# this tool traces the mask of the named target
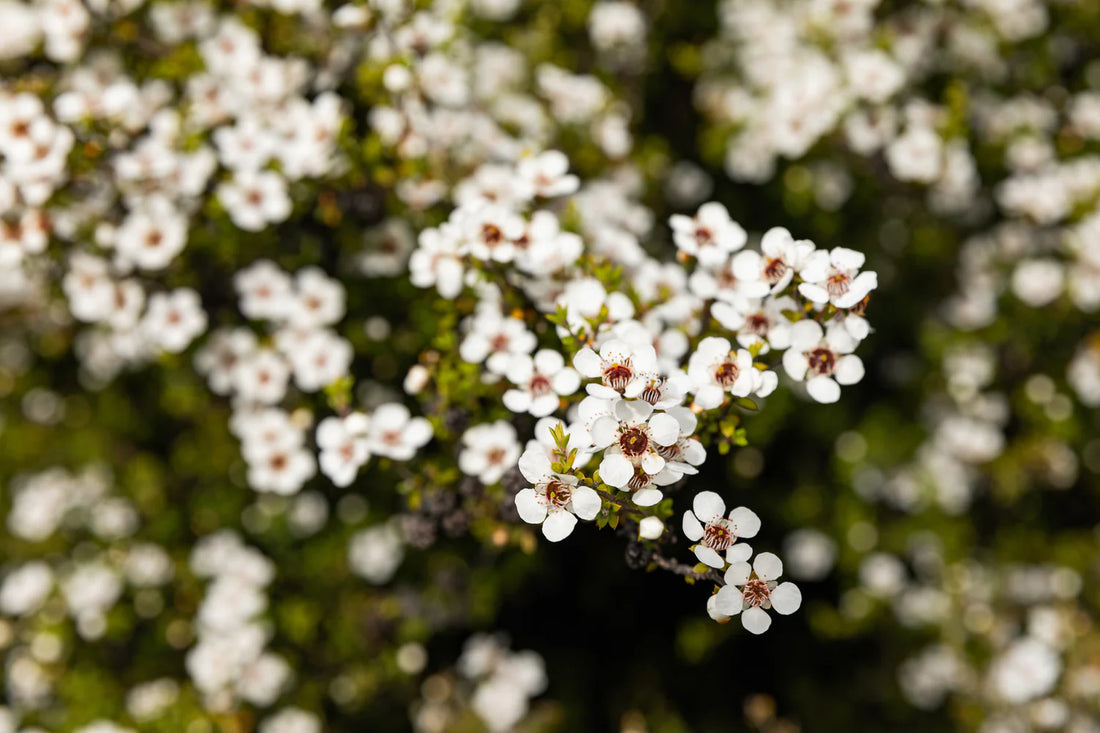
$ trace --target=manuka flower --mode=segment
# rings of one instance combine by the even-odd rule
[[[727,584],[714,595],[715,611],[724,616],[741,615],[742,624],[745,629],[755,634],[762,634],[771,626],[771,619],[765,610],[772,609],[785,616],[797,611],[801,604],[801,593],[795,584],[787,582],[778,585],[776,579],[783,573],[782,561],[773,553],[763,553],[757,556],[751,567],[747,561],[736,562],[727,569],[724,578]]]
[[[525,522],[542,525],[542,532],[548,540],[556,542],[568,536],[573,531],[578,519],[593,520],[603,506],[598,494],[591,488],[579,485],[575,476],[554,473],[545,451],[537,446],[530,446],[519,459],[519,468],[524,477],[533,484],[533,488],[522,489],[514,499],[520,516]]]
[[[685,535],[696,544],[693,550],[699,561],[717,569],[723,568],[727,562],[732,563],[746,561],[751,555],[751,547],[743,543],[737,544],[737,539],[756,537],[761,525],[759,517],[746,507],[737,507],[730,512],[728,517],[724,516],[726,504],[716,492],[704,491],[696,495],[692,509],[683,514],[683,530]]]

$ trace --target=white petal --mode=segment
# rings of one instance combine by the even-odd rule
[[[579,486],[573,489],[572,498],[572,509],[580,519],[593,520],[602,508],[602,502],[597,492],[590,488],[585,486]]]
[[[680,424],[676,418],[663,413],[659,413],[649,418],[649,435],[658,446],[671,446],[675,441],[680,439]]]
[[[710,491],[703,491],[696,495],[693,501],[693,510],[696,516],[703,522],[711,522],[717,519],[722,518],[725,512],[725,505],[724,501],[717,493]]]
[[[634,474],[634,468],[628,459],[620,453],[610,453],[605,455],[599,466],[600,478],[606,483],[617,488],[625,487]]]
[[[714,550],[704,545],[697,545],[694,549],[695,554],[699,561],[711,567],[718,569],[722,569],[725,565],[723,558]]]
[[[619,422],[614,418],[606,415],[600,417],[595,420],[590,428],[590,433],[593,444],[598,448],[603,448],[612,444],[618,439],[619,431]]]
[[[587,377],[591,378],[600,377],[602,374],[602,362],[599,356],[589,347],[583,347],[574,358],[574,366],[578,372]]]
[[[665,461],[662,457],[651,451],[647,451],[643,456],[641,462],[641,466],[646,473],[652,475],[659,473],[665,466]]]
[[[520,470],[524,477],[533,484],[546,480],[552,473],[551,462],[544,449],[540,446],[533,446],[524,451],[519,460],[518,465]]]
[[[731,564],[736,563],[746,563],[752,554],[752,547],[746,543],[738,542],[726,550],[726,561]]]
[[[563,368],[554,375],[551,380],[552,389],[558,394],[568,396],[577,392],[580,385],[580,376],[574,369],[568,368]]]
[[[784,352],[782,359],[783,366],[789,377],[795,380],[801,381],[804,377],[808,369],[808,362],[806,357],[803,352],[791,348]]]
[[[724,393],[722,389],[716,385],[705,385],[696,392],[694,401],[697,406],[703,409],[712,409],[721,405],[724,398]]]
[[[633,493],[632,498],[633,502],[638,506],[645,507],[652,506],[660,502],[663,497],[663,493],[659,490],[651,488],[647,488]]]
[[[531,396],[528,392],[516,389],[509,389],[504,394],[502,400],[503,404],[511,411],[515,413],[523,413],[527,411],[531,405]]]
[[[823,404],[831,404],[837,402],[840,397],[840,388],[836,381],[829,377],[823,376],[819,376],[811,379],[806,383],[807,392],[816,401]]]
[[[658,517],[652,516],[642,518],[639,524],[639,539],[657,539],[664,533],[664,524]]]
[[[727,620],[729,616],[720,612],[717,607],[717,595],[715,594],[708,598],[706,606],[708,615],[712,620],[719,621]]]
[[[783,566],[780,558],[773,553],[766,552],[758,555],[753,563],[753,569],[759,578],[766,581],[776,580],[782,573]]]
[[[772,606],[779,614],[788,615],[798,610],[801,604],[802,598],[801,592],[795,584],[790,582],[784,582],[771,591],[770,598]]]
[[[515,502],[517,510],[521,518],[526,522],[532,524],[539,524],[546,518],[547,512],[547,507],[538,500],[536,492],[532,489],[528,488],[518,492],[515,498]]]
[[[725,572],[724,578],[728,586],[743,586],[748,580],[752,569],[748,562],[739,562],[731,565]]]
[[[761,527],[761,521],[757,514],[746,507],[736,507],[730,514],[729,517],[735,528],[735,533],[738,538],[751,538],[756,536]]]
[[[568,536],[573,530],[578,520],[572,513],[565,511],[558,511],[549,515],[543,523],[542,530],[545,537],[552,542],[557,542]]]
[[[535,354],[534,360],[534,365],[538,372],[544,375],[553,375],[560,371],[564,366],[564,359],[560,353],[554,350],[548,349],[542,349]]]
[[[817,346],[824,336],[824,332],[822,328],[819,324],[812,320],[806,319],[797,322],[791,325],[790,334],[791,348],[797,351],[807,351]]]
[[[691,541],[697,541],[702,538],[704,532],[704,528],[695,515],[690,511],[685,511],[683,516],[682,527],[684,533]]]
[[[762,609],[758,607],[753,607],[745,611],[742,615],[742,624],[744,628],[754,634],[762,634],[767,631],[771,624],[770,616]]]
[[[720,613],[726,616],[734,616],[741,613],[743,606],[743,596],[740,590],[732,585],[726,585],[719,589],[717,593],[713,596],[716,610]]]
[[[805,282],[798,286],[798,292],[811,301],[818,304],[827,303],[829,300],[829,293],[823,288],[813,283]]]
[[[838,383],[844,385],[850,385],[855,384],[862,380],[865,373],[862,361],[858,356],[850,355],[839,358],[835,373],[835,378]]]

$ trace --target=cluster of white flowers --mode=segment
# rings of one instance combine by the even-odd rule
[[[476,634],[468,639],[456,666],[460,683],[452,687],[437,676],[425,682],[425,691],[434,692],[414,708],[412,724],[418,733],[439,733],[450,729],[465,707],[472,710],[488,729],[494,733],[513,730],[528,714],[531,700],[544,692],[547,686],[545,665],[541,657],[533,651],[511,651],[506,640],[502,635]]]
[[[272,705],[291,681],[291,667],[283,658],[265,649],[271,630],[260,618],[269,605],[265,590],[275,577],[275,565],[255,549],[249,547],[231,530],[222,530],[199,540],[192,552],[190,560],[191,570],[196,576],[211,579],[195,618],[195,644],[186,657],[187,671],[208,708],[214,710],[229,710],[242,700],[262,708]]]

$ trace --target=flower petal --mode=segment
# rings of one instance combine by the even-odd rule
[[[600,464],[599,470],[600,478],[608,484],[617,488],[623,488],[634,475],[634,469],[630,461],[620,453],[607,453]]]
[[[710,491],[703,491],[696,495],[693,501],[693,510],[696,516],[704,523],[713,521],[722,518],[725,512],[725,502],[717,493]]]
[[[725,572],[724,579],[729,586],[743,586],[748,580],[752,569],[747,561],[732,564]]]
[[[743,596],[741,591],[733,585],[726,585],[718,590],[718,591],[713,597],[716,611],[726,616],[733,616],[741,613],[743,606]]]
[[[583,486],[579,486],[573,489],[572,498],[572,504],[573,510],[580,519],[590,520],[594,519],[602,507],[602,502],[598,494],[593,489]]]
[[[551,462],[544,449],[540,446],[533,445],[524,451],[518,462],[518,466],[523,477],[535,485],[551,476],[552,471]]]
[[[659,490],[651,488],[646,488],[633,493],[632,498],[633,502],[638,506],[645,507],[652,506],[660,502],[663,497],[663,493]]]
[[[776,612],[785,615],[791,614],[798,610],[801,605],[802,597],[801,592],[795,584],[790,582],[784,582],[771,591],[770,597],[771,603]]]
[[[734,525],[735,533],[738,538],[751,538],[756,536],[761,527],[761,521],[757,514],[746,507],[736,507],[730,514],[729,517],[730,522]]]
[[[716,551],[704,545],[698,545],[694,548],[694,552],[699,561],[709,566],[721,570],[725,565],[725,561]]]
[[[754,634],[762,634],[767,631],[771,624],[770,616],[762,609],[758,607],[753,607],[745,611],[742,615],[742,624],[744,628]]]
[[[832,404],[839,400],[841,391],[839,386],[836,381],[829,377],[825,376],[818,376],[807,381],[806,386],[807,391],[812,398],[816,401],[823,404]]]
[[[542,530],[545,537],[552,542],[557,542],[568,536],[573,530],[578,520],[572,513],[565,511],[557,511],[548,516],[542,526]]]
[[[782,573],[783,567],[781,559],[773,553],[766,552],[758,555],[753,563],[753,569],[758,577],[766,581],[776,580]]]
[[[685,511],[683,516],[682,525],[683,532],[687,538],[693,541],[697,541],[703,537],[704,530],[702,525],[694,514],[690,511]]]
[[[521,518],[526,522],[532,524],[537,524],[541,523],[546,519],[547,511],[547,506],[539,501],[536,493],[533,489],[527,488],[518,492],[515,498],[515,502],[517,510]]]

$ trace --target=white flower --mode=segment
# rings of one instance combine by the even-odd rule
[[[653,414],[653,408],[644,401],[622,401],[614,404],[614,416],[603,415],[595,420],[590,430],[593,443],[596,447],[606,449],[599,468],[600,478],[608,484],[627,491],[639,467],[644,475],[654,476],[661,473],[666,468],[666,460],[660,455],[659,448],[675,444],[680,436],[680,423],[673,417],[664,413]],[[650,506],[661,500],[662,493],[657,489],[644,488],[633,493],[633,501],[640,506]]]
[[[1053,689],[1061,673],[1063,664],[1058,654],[1047,644],[1033,637],[1025,637],[1015,641],[990,665],[989,682],[998,695],[1010,703],[1018,705],[1046,694]]]
[[[517,166],[517,175],[527,183],[539,197],[549,198],[573,194],[579,187],[579,179],[574,175],[568,173],[569,163],[568,159],[561,151],[551,150],[535,156],[522,159]]]
[[[419,235],[417,248],[410,257],[409,266],[411,282],[417,287],[426,288],[434,285],[443,298],[455,298],[462,290],[464,273],[458,238],[454,236],[453,225],[444,224],[441,228],[423,230]]]
[[[167,267],[183,249],[187,240],[187,219],[163,199],[157,199],[144,209],[131,212],[118,229],[115,242],[116,250],[121,257],[145,270],[158,270]]]
[[[243,400],[250,403],[273,404],[280,402],[286,394],[290,371],[284,359],[272,349],[262,348],[250,352],[239,361],[231,373],[232,384],[238,396]]]
[[[484,308],[468,321],[469,329],[459,347],[459,354],[463,360],[472,363],[480,363],[485,362],[488,369],[495,374],[506,374],[515,357],[519,355],[529,355],[537,345],[537,339],[521,319],[504,317],[494,308]]]
[[[354,479],[360,468],[366,463],[370,456],[367,435],[370,420],[363,413],[352,413],[343,418],[332,416],[325,418],[318,426],[316,436],[317,444],[321,451],[319,461],[321,470],[336,486],[343,487],[348,486]]]
[[[786,288],[807,257],[814,251],[814,244],[807,240],[794,240],[787,229],[779,227],[775,227],[765,232],[761,241],[761,253],[748,250],[739,253],[732,259],[732,272],[737,279],[747,282],[762,280],[770,286],[772,293],[777,293]]]
[[[943,141],[932,129],[922,126],[910,126],[903,135],[896,138],[886,149],[886,160],[892,174],[900,180],[924,183],[931,183],[940,177],[944,165]]]
[[[588,384],[586,390],[591,395],[605,399],[615,399],[624,394],[635,397],[639,397],[649,384],[649,380],[657,376],[657,362],[655,349],[647,343],[633,347],[620,340],[610,340],[602,345],[598,355],[589,347],[582,348],[574,358],[574,366],[581,375],[590,378],[600,378],[601,384]]]
[[[464,433],[462,438],[463,448],[458,457],[458,463],[460,470],[467,475],[477,477],[482,484],[490,485],[498,482],[506,471],[515,465],[520,455],[520,445],[517,440],[515,429],[507,421],[499,420],[493,423],[473,426]]]
[[[747,241],[747,234],[739,224],[731,220],[725,206],[716,202],[709,202],[701,206],[694,218],[679,214],[670,216],[670,224],[673,230],[673,237],[676,245],[682,252],[695,257],[704,265],[718,265],[725,262],[729,254],[741,249]]]
[[[519,461],[520,471],[534,487],[521,490],[515,497],[515,503],[520,516],[525,522],[532,524],[542,524],[542,532],[548,540],[555,542],[565,539],[572,531],[578,519],[593,520],[603,506],[599,496],[591,487],[579,486],[576,476],[553,473],[550,460],[540,446],[533,446],[525,450]]]
[[[726,583],[714,597],[715,610],[725,616],[740,615],[745,629],[755,634],[762,634],[771,626],[771,620],[765,609],[773,609],[784,616],[796,612],[801,604],[801,593],[795,584],[787,582],[778,585],[776,580],[782,573],[782,561],[773,553],[763,553],[757,556],[751,567],[747,561],[733,563],[727,570],[724,577]]]
[[[761,525],[759,517],[746,507],[737,507],[730,512],[728,518],[724,516],[726,504],[716,492],[704,491],[697,494],[693,502],[693,509],[685,512],[683,516],[683,530],[688,539],[698,543],[693,550],[699,560],[709,566],[720,569],[727,563],[746,561],[751,555],[751,547],[743,543],[736,545],[737,539],[756,537]]]
[[[565,366],[563,356],[558,352],[547,348],[537,352],[533,358],[524,354],[515,355],[505,375],[517,386],[504,392],[503,404],[515,413],[527,412],[537,417],[544,417],[558,409],[560,396],[568,396],[574,394],[580,386],[580,377],[574,369]]]
[[[335,324],[344,316],[346,295],[344,287],[339,281],[329,277],[317,267],[307,267],[298,272],[295,278],[297,296],[289,307],[288,320],[292,325],[303,328],[310,328]]]
[[[418,449],[427,443],[432,438],[432,430],[429,422],[423,417],[412,417],[406,406],[396,403],[387,403],[375,409],[371,416],[368,438],[368,448],[370,453],[396,460],[410,460]]]
[[[658,517],[652,516],[648,516],[643,518],[639,521],[638,532],[639,539],[648,540],[652,540],[659,539],[664,532],[664,523]]]
[[[242,314],[251,319],[278,321],[284,319],[293,301],[293,286],[290,276],[269,260],[259,260],[234,275],[234,285],[240,298],[239,304]]]
[[[217,196],[235,225],[247,231],[260,231],[269,224],[284,221],[290,214],[292,205],[287,193],[286,180],[277,173],[267,170],[258,171],[242,170],[236,172],[232,180],[218,185]]]
[[[864,264],[865,258],[862,253],[842,247],[836,247],[827,253],[821,249],[810,255],[800,273],[804,282],[799,285],[798,290],[803,296],[817,304],[832,303],[835,307],[845,309],[855,306],[877,287],[877,275],[873,272],[858,273],[859,268]]]
[[[396,523],[391,523],[373,527],[361,531],[352,536],[348,549],[348,559],[350,570],[373,584],[384,584],[392,578],[404,556],[404,542]]]
[[[188,288],[180,288],[168,293],[155,293],[150,296],[146,313],[141,324],[144,333],[154,345],[167,352],[178,353],[186,349],[193,339],[206,330],[207,318],[200,301],[198,293]]]
[[[835,403],[840,397],[840,386],[858,383],[864,375],[864,367],[859,357],[851,354],[857,344],[843,327],[830,327],[826,333],[814,320],[802,320],[792,326],[790,348],[783,354],[783,366],[792,379],[806,382],[807,391],[813,399],[821,403]]]
[[[473,209],[457,209],[454,216],[459,223],[464,236],[464,242],[471,256],[483,261],[510,262],[515,256],[514,242],[524,235],[525,225],[522,218],[502,206],[493,204],[485,204]]]
[[[688,375],[694,387],[696,405],[704,409],[712,409],[721,405],[727,392],[737,397],[746,397],[754,392],[764,397],[774,390],[777,378],[773,372],[761,372],[755,368],[751,354],[745,349],[732,350],[730,342],[723,337],[707,337],[701,341],[696,351],[689,360]]]

